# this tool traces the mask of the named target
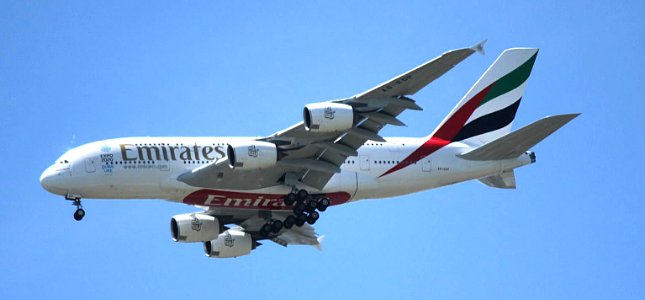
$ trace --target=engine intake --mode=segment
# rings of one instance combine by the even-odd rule
[[[174,216],[171,220],[171,233],[173,241],[178,242],[203,242],[212,240],[217,238],[220,233],[220,225],[218,219],[210,215],[195,213],[183,214]]]
[[[329,102],[325,102],[321,103],[316,103],[305,105],[303,112],[304,126],[307,131],[316,132],[337,132],[346,130],[352,128],[354,124],[354,114],[353,107],[349,105]]]
[[[276,145],[272,143],[259,141],[246,141],[242,142],[232,143],[228,145],[227,154],[230,167],[236,169],[244,169],[251,170],[271,167],[276,164],[278,157],[278,151]]]
[[[241,256],[249,254],[253,247],[253,241],[250,234],[239,230],[229,229],[220,234],[215,240],[204,242],[204,249],[206,256],[214,258],[228,258]]]

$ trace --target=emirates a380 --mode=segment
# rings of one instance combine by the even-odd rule
[[[470,180],[478,180],[492,188],[515,189],[515,169],[536,162],[536,155],[529,149],[579,115],[569,114],[549,116],[515,131],[511,128],[538,53],[535,48],[514,48],[505,50],[486,71],[430,135],[423,137],[382,137],[379,133],[386,125],[404,126],[398,116],[407,110],[422,110],[419,104],[410,97],[474,53],[484,51],[481,43],[473,47],[452,50],[380,85],[349,98],[305,105],[301,122],[267,137],[135,137],[110,139],[94,142],[69,150],[42,174],[40,181],[45,190],[71,201],[77,208],[73,217],[80,221],[85,215],[80,199],[162,199],[199,207],[199,212],[172,216],[170,223],[172,239],[177,242],[202,243],[207,256],[217,258],[245,256],[265,241],[272,241],[281,245],[309,245],[320,247],[321,239],[312,226],[327,209],[363,199],[385,198],[413,193]]]

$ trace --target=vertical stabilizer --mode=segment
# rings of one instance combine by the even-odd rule
[[[477,145],[483,144],[496,139],[509,133],[527,83],[531,71],[538,53],[538,49],[532,48],[513,48],[504,51],[475,84],[437,128],[431,137],[451,142],[462,141]]]
[[[378,177],[382,177],[415,163],[450,143],[461,141],[474,146],[479,146],[498,139],[510,133],[512,124],[526,86],[527,81],[538,53],[538,49],[532,48],[513,48],[505,50],[481,77],[462,99],[440,124],[430,136],[423,138],[425,142],[402,161]]]

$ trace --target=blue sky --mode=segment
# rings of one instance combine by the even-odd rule
[[[645,292],[645,203],[642,196],[645,113],[642,94],[645,79],[643,1],[594,2],[580,1],[481,2],[379,1],[288,1],[231,3],[211,1],[167,2],[3,1],[0,5],[0,117],[2,193],[0,227],[4,233],[0,248],[0,295],[2,299],[44,297],[48,299],[172,297],[348,298],[517,299],[643,299]],[[67,149],[90,141],[125,136],[222,136],[267,135],[298,122],[303,104],[355,95],[450,49],[472,45],[487,37],[486,56],[474,55],[414,97],[426,110],[401,115],[408,128],[385,128],[384,136],[425,136],[431,131],[503,49],[521,45],[541,48],[515,123],[518,127],[550,114],[579,112],[583,115],[534,148],[539,163],[517,170],[518,190],[495,190],[474,181],[387,200],[368,200],[329,209],[315,227],[327,236],[322,253],[310,247],[283,248],[270,242],[245,257],[226,260],[207,259],[199,244],[177,244],[170,241],[169,220],[175,214],[196,211],[189,206],[156,200],[140,201],[84,200],[87,216],[80,224],[72,220],[73,206],[40,188],[38,175]]]

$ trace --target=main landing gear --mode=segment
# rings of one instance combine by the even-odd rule
[[[73,216],[76,221],[81,221],[85,215],[85,211],[82,207],[81,200],[80,196],[72,195],[66,195],[65,198],[67,200],[73,201],[72,205],[76,206],[76,211],[75,211]]]
[[[283,227],[289,229],[295,226],[301,227],[306,223],[313,225],[320,218],[320,212],[324,212],[331,203],[329,198],[323,197],[319,198],[313,195],[310,195],[306,190],[302,189],[295,192],[291,192],[284,197],[285,206],[292,206],[293,214],[288,216],[284,221],[276,220],[271,220],[262,226],[260,233],[265,236],[274,233],[278,233]]]
[[[305,222],[313,225],[318,220],[320,215],[319,212],[324,212],[331,203],[329,199],[325,197],[318,198],[313,195],[310,195],[306,190],[302,189],[296,192],[289,193],[284,200],[286,206],[293,206],[293,215],[288,216],[285,220],[285,227],[290,228],[294,225],[299,226],[303,226]]]

